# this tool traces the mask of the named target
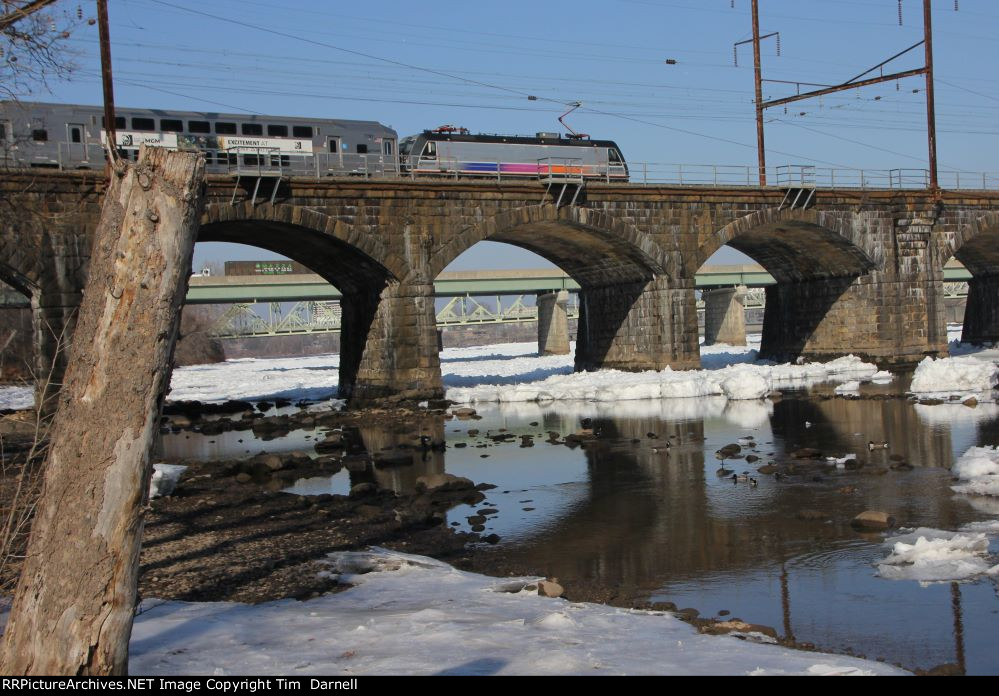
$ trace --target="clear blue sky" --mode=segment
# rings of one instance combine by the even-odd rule
[[[405,135],[448,122],[482,132],[523,133],[559,129],[556,119],[566,102],[580,100],[584,106],[569,118],[574,129],[617,141],[630,162],[750,165],[756,163],[751,46],[739,46],[738,67],[733,64],[733,43],[751,37],[750,0],[564,0],[484,2],[443,0],[431,3],[372,0],[363,3],[247,0],[110,0],[116,103],[128,106],[379,120]],[[836,94],[767,112],[768,163],[887,169],[926,167],[924,84],[921,77]],[[764,42],[764,78],[831,84],[842,82],[922,39],[922,1],[904,0],[900,27],[897,0],[761,0],[761,30],[781,32],[781,56],[772,38]],[[999,75],[995,74],[999,2],[971,0],[933,0],[939,162],[942,170],[999,171]],[[96,105],[101,100],[96,28],[84,26],[70,39],[80,69],[70,80],[24,97]],[[460,260],[465,267],[537,265],[521,256],[480,251],[478,247]],[[888,73],[922,66],[921,47],[886,67]],[[793,85],[767,83],[764,98],[793,94]],[[203,244],[198,256],[216,255]],[[75,1],[57,5],[75,11]]]

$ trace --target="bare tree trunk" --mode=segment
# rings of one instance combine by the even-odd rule
[[[150,459],[163,398],[170,377],[170,363],[203,201],[204,161],[199,155],[143,147],[138,163],[112,175],[95,240],[90,269],[52,434],[42,492],[4,640],[3,674],[97,675],[125,674],[135,602],[144,505],[151,472]]]

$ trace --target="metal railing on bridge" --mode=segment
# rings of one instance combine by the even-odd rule
[[[549,173],[540,166],[537,174],[504,170],[504,162],[465,162],[452,159],[437,160],[434,168],[411,169],[401,165],[397,156],[378,153],[317,153],[278,151],[273,148],[252,148],[240,147],[227,150],[204,150],[208,172],[218,174],[324,178],[344,176],[366,179],[376,178],[439,179],[476,178],[510,182],[545,179]],[[649,186],[732,187],[758,188],[758,168],[754,165],[733,165],[670,163],[629,161],[626,166],[607,163],[587,165],[584,177],[587,181]],[[920,190],[929,187],[929,170],[916,168],[834,168],[809,165],[781,165],[767,169],[768,180],[777,188],[808,186],[821,189]],[[65,170],[104,167],[103,147],[95,144],[59,143],[57,161],[42,165]],[[999,172],[974,172],[943,169],[938,172],[940,188],[955,190],[999,190]],[[7,157],[4,161],[7,166],[18,166],[18,162]],[[127,150],[127,155],[134,160],[139,150]]]

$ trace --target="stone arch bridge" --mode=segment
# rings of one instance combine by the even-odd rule
[[[199,241],[239,241],[301,261],[344,293],[340,390],[357,400],[439,397],[442,391],[434,315],[433,280],[450,262],[480,240],[507,242],[541,254],[572,276],[582,288],[575,368],[682,369],[699,366],[694,276],[699,267],[724,244],[742,251],[764,266],[778,282],[767,290],[762,355],[778,359],[858,354],[882,363],[914,362],[926,355],[947,354],[942,282],[944,263],[956,256],[972,273],[965,326],[965,340],[999,340],[999,194],[992,192],[817,190],[807,209],[783,209],[784,191],[777,188],[672,187],[589,183],[577,204],[557,207],[541,183],[464,180],[293,179],[282,181],[273,198],[260,202],[222,176],[210,177]],[[30,297],[35,324],[36,369],[43,374],[59,360],[59,337],[71,331],[75,309],[79,306],[103,192],[103,178],[87,172],[7,172],[0,183],[0,279]]]

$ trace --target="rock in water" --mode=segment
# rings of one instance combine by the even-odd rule
[[[885,530],[895,526],[895,519],[886,513],[881,511],[868,510],[859,514],[852,520],[851,525],[856,528],[867,530]]]
[[[551,598],[559,598],[564,592],[564,588],[559,584],[553,580],[543,580],[538,583],[538,593],[539,595]]]

